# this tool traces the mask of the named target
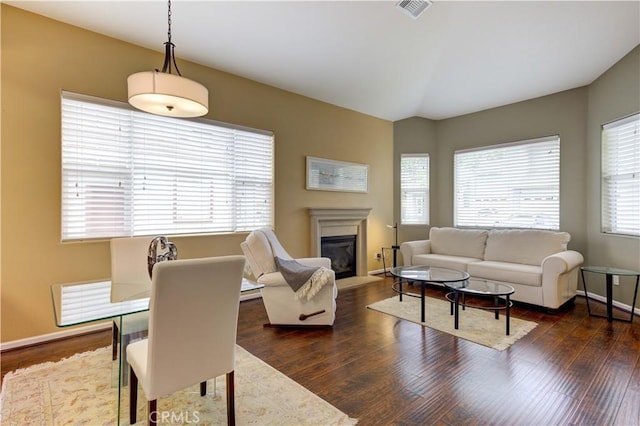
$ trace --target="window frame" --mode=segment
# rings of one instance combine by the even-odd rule
[[[640,223],[631,223],[627,220],[623,223],[612,217],[620,216],[617,207],[631,200],[632,205],[630,208],[631,212],[625,213],[631,217],[640,217],[640,111],[611,121],[601,125],[601,134],[600,203],[600,229],[602,234],[635,237],[640,237]],[[629,140],[614,140],[610,143],[622,144],[615,153],[609,152],[607,134],[615,132],[628,131],[634,132]],[[619,187],[619,191],[626,191],[627,196],[621,204],[617,197],[616,206],[611,206],[609,192],[613,182],[628,183],[628,187]],[[608,157],[615,157],[613,165],[615,164],[615,170],[608,166]],[[629,190],[634,191],[635,187],[635,193],[629,194]],[[611,218],[614,222],[607,222]],[[625,156],[623,151],[628,151]]]
[[[124,103],[66,91],[61,91],[61,241],[65,242],[145,235],[199,235],[247,232],[261,226],[273,226],[275,191],[275,140],[273,132],[245,127],[203,118],[187,119],[158,116],[139,111]],[[166,177],[166,181],[155,180],[156,196],[140,201],[143,195],[150,196],[151,185],[145,194],[139,187],[152,184],[146,178],[153,176]],[[78,200],[73,200],[71,184],[75,181]],[[177,205],[178,199],[189,199],[192,203]],[[94,213],[87,215],[88,210],[95,207]],[[140,136],[147,129],[150,136]],[[205,202],[201,201],[201,194],[206,194]],[[176,151],[173,156],[166,147]],[[109,222],[110,229],[100,221]],[[148,213],[155,208],[154,216]],[[176,217],[186,212],[188,216]],[[144,215],[146,222],[139,219]]]
[[[531,229],[560,230],[560,135],[551,135],[542,137],[454,151],[454,198],[453,202],[454,226],[465,228],[509,229]],[[476,161],[475,168],[470,172],[460,169],[463,161]],[[526,180],[534,173],[539,180],[537,185],[530,185]],[[482,160],[482,155],[487,162],[484,168],[477,167],[477,162]],[[497,178],[492,173],[499,171],[505,175]],[[557,167],[548,171],[543,167],[558,165]],[[488,180],[483,180],[483,176],[493,176]],[[469,210],[477,210],[476,214],[469,214]],[[464,212],[459,206],[465,203]],[[532,147],[525,150],[518,150],[523,147]],[[465,192],[475,194],[467,197]],[[517,165],[526,164],[526,169]],[[470,189],[473,185],[478,189]],[[546,155],[552,155],[547,160]],[[510,186],[504,183],[516,184]],[[476,160],[472,157],[476,153]],[[462,158],[468,154],[469,158]],[[467,184],[466,188],[460,187]]]
[[[400,225],[429,225],[430,221],[430,157],[429,153],[403,153],[400,157]],[[415,186],[412,187],[405,190],[405,182],[403,179],[403,160],[412,158],[425,159],[426,161],[426,180],[423,184],[414,182]],[[410,214],[405,211],[404,197],[405,191],[411,191],[414,195],[423,192],[424,200],[422,220],[408,220],[404,217]],[[417,197],[411,197],[414,203],[417,201]],[[417,214],[412,216],[417,218]],[[408,184],[412,182],[407,182]]]

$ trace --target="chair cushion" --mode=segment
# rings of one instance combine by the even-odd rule
[[[431,253],[438,254],[467,257],[472,258],[484,258],[485,245],[489,231],[484,230],[474,229],[440,228],[434,227],[430,229],[429,237],[431,245]]]
[[[570,236],[567,232],[556,232],[537,230],[520,230],[511,229],[507,230],[491,230],[487,241],[484,259],[490,261],[507,262],[524,264],[529,265],[541,265],[543,259],[548,256],[562,251],[566,251]]]

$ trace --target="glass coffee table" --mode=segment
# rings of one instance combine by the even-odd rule
[[[463,282],[469,279],[469,274],[464,271],[451,268],[423,266],[402,266],[398,267],[394,267],[390,269],[391,274],[398,279],[391,288],[399,294],[399,300],[402,301],[403,295],[421,298],[421,322],[425,322],[425,285],[430,284],[442,284]],[[421,291],[419,295],[409,292],[403,291],[403,281],[420,283]]]
[[[499,320],[499,310],[505,310],[506,322],[506,335],[510,335],[510,309],[513,304],[509,296],[515,292],[514,288],[506,284],[493,281],[474,278],[459,282],[445,282],[444,285],[451,291],[444,296],[451,302],[451,314],[454,315],[454,328],[459,329],[459,306],[464,310],[466,306],[487,310],[493,310],[495,314],[495,319]],[[472,305],[466,303],[466,295],[481,297],[486,297],[493,298],[493,305]]]

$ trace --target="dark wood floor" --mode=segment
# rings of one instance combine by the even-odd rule
[[[505,351],[497,351],[364,308],[368,304],[393,295],[388,277],[385,282],[340,291],[337,302],[337,317],[333,328],[304,330],[263,328],[267,318],[261,299],[241,302],[237,342],[246,349],[365,425],[488,424],[549,425],[640,425],[640,321],[637,317],[633,324],[620,322],[608,323],[605,319],[587,316],[584,298],[578,297],[574,307],[555,315],[516,306],[512,311],[514,317],[535,321],[540,323],[533,331]],[[73,353],[108,345],[111,337],[110,330],[93,334],[2,353],[2,377],[8,371],[49,360],[55,360]],[[440,298],[442,290],[434,287],[427,292]],[[602,313],[604,305],[594,302]]]

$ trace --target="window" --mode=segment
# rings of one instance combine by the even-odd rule
[[[143,235],[164,235],[247,231],[262,226],[271,226],[273,222],[273,134],[268,132],[234,126],[203,119],[193,120],[176,119],[148,114],[129,108],[126,104],[63,92],[62,101],[62,240],[68,240]]]
[[[559,193],[560,141],[558,136],[548,137],[474,149],[454,152],[455,226],[482,227],[529,228],[558,230],[559,226]]]
[[[602,230],[606,233],[640,236],[640,114],[636,114],[629,117],[604,125],[602,129]]]
[[[401,154],[401,161],[401,224],[419,224],[421,225],[429,223],[429,154]]]

